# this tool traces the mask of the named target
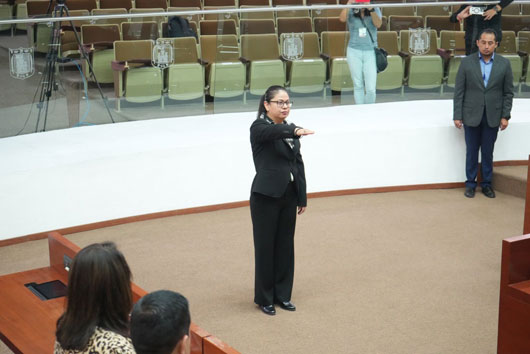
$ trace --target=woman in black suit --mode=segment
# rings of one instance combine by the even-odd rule
[[[295,311],[295,306],[290,302],[294,275],[294,238],[296,215],[304,213],[307,203],[304,165],[300,151],[299,137],[313,133],[312,131],[286,122],[292,104],[284,87],[271,85],[261,99],[257,118],[250,127],[250,138],[256,174],[251,189],[250,205],[253,228],[255,255],[255,296],[254,301],[267,315],[275,315],[275,302],[286,310]]]

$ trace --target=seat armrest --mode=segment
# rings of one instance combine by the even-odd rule
[[[528,57],[528,53],[524,51],[518,51],[517,54],[521,57]]]
[[[454,56],[453,51],[454,50],[448,49],[439,48],[438,50],[437,48],[437,54],[443,58],[443,59],[447,60]]]
[[[103,42],[97,42],[85,44],[83,44],[81,49],[87,54],[93,51],[98,50],[109,49],[113,49],[114,44],[115,43],[106,41],[101,41]]]
[[[74,29],[78,32],[82,29],[78,26],[72,26],[69,24],[67,25],[65,25],[61,26],[61,30],[64,31],[74,31]]]
[[[331,58],[330,57],[329,55],[325,53],[321,53],[320,56],[323,60],[327,61]]]
[[[411,55],[408,53],[403,51],[399,51],[398,54],[400,56],[403,58],[407,58]]]
[[[129,67],[126,61],[114,61],[114,59],[111,63],[111,67],[113,71],[118,71],[122,72],[128,70]]]
[[[242,63],[246,65],[250,63],[250,60],[244,57],[240,57],[239,59]]]
[[[79,50],[88,55],[90,55],[93,49],[94,49],[91,44],[82,44]]]
[[[132,59],[134,60],[122,61],[112,61],[111,64],[112,69],[116,71],[125,71],[129,69],[129,64],[143,64],[141,65],[136,65],[132,67],[134,67],[151,66],[151,60],[143,59]]]

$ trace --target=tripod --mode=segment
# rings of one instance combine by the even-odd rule
[[[48,51],[46,57],[46,62],[41,83],[38,107],[39,111],[35,128],[35,132],[38,132],[41,115],[44,111],[43,127],[42,131],[46,130],[49,102],[53,90],[57,91],[58,87],[55,76],[57,68],[55,64],[59,61],[65,62],[58,56],[61,43],[61,21],[55,21],[53,25]],[[96,77],[89,57],[87,53],[84,49],[81,43],[78,31],[71,20],[69,22],[73,32],[82,57],[86,62],[88,66],[90,76],[96,84],[109,116],[112,123],[115,123],[108,105],[107,99],[103,93],[100,85]],[[69,18],[70,14],[64,0],[57,0],[57,4],[53,10],[53,18],[61,18],[65,13]],[[53,0],[50,0],[48,11],[51,9]]]

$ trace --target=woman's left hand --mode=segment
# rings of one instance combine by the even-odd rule
[[[306,207],[298,207],[298,215],[300,215],[304,213],[306,209]]]
[[[485,20],[491,20],[496,14],[497,16],[497,10],[496,12],[495,8],[493,8],[486,11],[485,11],[483,15]]]

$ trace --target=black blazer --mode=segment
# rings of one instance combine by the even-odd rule
[[[478,53],[473,53],[462,60],[456,78],[454,97],[454,120],[462,120],[465,125],[473,127],[479,126],[485,109],[488,125],[493,128],[500,125],[501,118],[510,119],[513,98],[514,94],[513,89],[513,77],[510,63],[507,59],[496,53],[494,57],[490,76],[487,87],[484,86]]]
[[[280,197],[284,194],[291,179],[291,172],[293,176],[297,190],[297,205],[303,207],[307,206],[306,185],[304,165],[300,151],[300,144],[299,137],[295,136],[294,132],[297,126],[293,124],[273,124],[268,118],[259,118],[254,121],[250,128],[250,138],[256,174],[252,184],[251,191],[272,197]],[[292,138],[293,148],[283,139]]]

